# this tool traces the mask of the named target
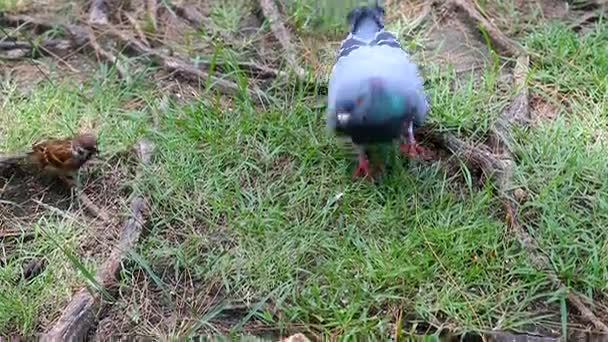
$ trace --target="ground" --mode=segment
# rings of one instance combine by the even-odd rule
[[[68,136],[87,128],[97,133],[101,153],[80,172],[83,192],[112,218],[109,223],[93,218],[63,184],[28,169],[2,170],[0,185],[0,335],[27,337],[49,330],[78,289],[95,284],[93,276],[117,242],[133,193],[143,194],[149,206],[145,231],[122,265],[116,286],[89,334],[99,340],[137,334],[165,340],[203,334],[250,334],[274,340],[299,331],[316,340],[371,336],[381,339],[428,334],[507,331],[555,337],[599,330],[573,306],[567,294],[579,296],[598,320],[608,324],[608,214],[608,158],[605,152],[608,123],[608,30],[599,5],[543,0],[480,0],[476,7],[530,57],[529,72],[524,76],[530,111],[526,121],[512,126],[510,147],[515,164],[510,187],[518,204],[518,220],[550,263],[541,269],[510,227],[493,179],[420,134],[422,142],[437,152],[434,162],[409,161],[395,153],[381,182],[374,184],[350,179],[354,161],[348,147],[326,132],[323,105],[324,83],[346,28],[344,17],[348,9],[301,0],[279,6],[296,49],[299,63],[317,82],[276,75],[276,69],[289,72],[280,46],[254,0],[158,2],[154,19],[149,14],[151,1],[111,2],[109,20],[112,26],[166,56],[202,66],[200,70],[238,85],[229,95],[214,79],[192,79],[112,35],[110,31],[96,30],[100,48],[81,47],[48,55],[34,53],[8,58],[14,50],[0,48],[0,155],[25,152],[33,142],[45,137]],[[431,107],[426,130],[451,135],[474,146],[490,146],[489,137],[502,112],[520,91],[511,75],[516,58],[498,50],[486,33],[461,10],[425,1],[386,1],[387,28],[394,31],[422,69]],[[48,38],[67,38],[65,23],[86,23],[89,7],[64,1],[0,0],[0,12],[52,19],[57,26],[48,30],[0,21],[1,33],[36,46]],[[150,165],[140,165],[132,147],[143,136],[156,146]],[[119,57],[120,71],[99,53],[106,50]],[[185,7],[203,14],[198,22],[182,14]],[[247,94],[247,88],[267,97],[263,104]],[[259,70],[270,67],[270,77]]]

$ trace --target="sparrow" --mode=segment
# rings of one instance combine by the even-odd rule
[[[72,138],[54,139],[50,139],[37,142],[32,145],[32,151],[28,153],[29,158],[43,170],[47,170],[53,172],[68,184],[73,184],[73,175],[90,159],[98,152],[96,138],[94,135],[86,133]]]

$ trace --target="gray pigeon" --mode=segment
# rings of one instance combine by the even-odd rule
[[[423,125],[429,107],[423,88],[423,81],[418,74],[417,66],[411,62],[408,54],[401,46],[394,35],[384,30],[384,9],[377,5],[368,7],[358,7],[350,11],[347,18],[351,30],[341,45],[337,59],[331,73],[328,88],[327,127],[338,135],[350,137],[358,153],[358,165],[353,174],[354,177],[372,177],[368,156],[371,145],[388,144],[401,137],[403,141],[400,149],[411,158],[420,155],[424,157],[425,150],[416,143],[413,132],[414,128]]]

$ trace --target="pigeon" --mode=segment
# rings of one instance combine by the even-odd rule
[[[342,42],[329,78],[326,123],[329,130],[337,135],[349,137],[358,153],[358,166],[354,169],[353,177],[374,178],[368,157],[371,145],[388,144],[402,138],[401,151],[411,158],[419,156],[425,159],[426,152],[414,139],[414,129],[421,126],[425,121],[429,106],[424,92],[423,81],[418,72],[418,68],[393,34],[384,30],[384,7],[376,6],[363,6],[352,9],[346,18],[351,30]]]

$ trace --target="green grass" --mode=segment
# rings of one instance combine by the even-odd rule
[[[608,219],[605,213],[606,205],[608,164],[605,152],[608,105],[607,85],[608,77],[608,59],[606,55],[608,32],[605,25],[581,38],[560,25],[555,25],[535,33],[529,41],[530,48],[541,56],[536,63],[537,71],[533,79],[541,97],[556,91],[562,96],[556,105],[558,113],[553,121],[542,121],[538,128],[525,132],[519,132],[517,153],[521,169],[518,181],[530,192],[530,200],[525,207],[536,219],[533,224],[535,236],[547,252],[560,277],[570,286],[589,296],[605,295],[607,288],[605,280],[608,275],[608,258],[605,254],[607,237],[604,227]]]
[[[284,100],[261,110],[234,98],[229,109],[207,93],[196,100],[160,104],[161,91],[142,77],[129,83],[119,82],[102,71],[84,83],[65,82],[39,85],[25,98],[10,80],[0,88],[0,152],[22,150],[42,136],[68,135],[90,122],[99,133],[101,159],[111,160],[144,135],[156,144],[155,159],[138,180],[125,179],[147,194],[151,203],[150,230],[126,264],[116,304],[125,315],[125,329],[135,333],[174,338],[227,328],[238,334],[256,320],[280,330],[292,327],[329,335],[386,338],[400,311],[406,317],[461,331],[524,330],[532,324],[560,326],[560,304],[566,294],[554,288],[545,273],[536,270],[506,227],[491,184],[478,184],[465,168],[449,174],[444,162],[430,163],[409,162],[395,151],[390,162],[391,170],[378,186],[350,180],[354,159],[324,128],[324,114],[305,105],[305,93],[297,87],[283,89]],[[524,40],[535,55],[530,89],[534,95],[553,99],[559,111],[555,121],[539,120],[533,128],[516,130],[516,183],[528,192],[528,200],[523,206],[523,220],[568,286],[590,296],[604,296],[608,274],[606,201],[608,166],[604,151],[607,121],[606,90],[608,29],[602,26],[582,39],[562,27],[551,25],[535,31]],[[34,226],[43,228],[32,242],[19,242],[10,261],[0,269],[0,335],[13,333],[32,334],[47,326],[78,285],[88,282],[80,266],[66,255],[78,254],[86,270],[92,273],[99,261],[78,252],[78,243],[87,233],[81,224],[46,214]],[[499,82],[498,65],[489,65],[481,81],[466,78],[454,81],[455,74],[429,64],[429,96],[432,107],[430,124],[434,129],[451,131],[475,143],[482,141],[510,95]],[[50,266],[29,284],[12,282],[24,260],[35,254],[46,255]],[[230,6],[214,6],[211,13],[218,26],[234,32],[240,22]],[[303,4],[294,15],[295,26],[306,30],[308,5]],[[411,35],[406,23],[398,23],[399,37]],[[230,314],[229,306],[245,306],[241,314]],[[424,44],[424,37],[416,34],[412,47]],[[158,115],[158,126],[153,128],[151,115]]]

